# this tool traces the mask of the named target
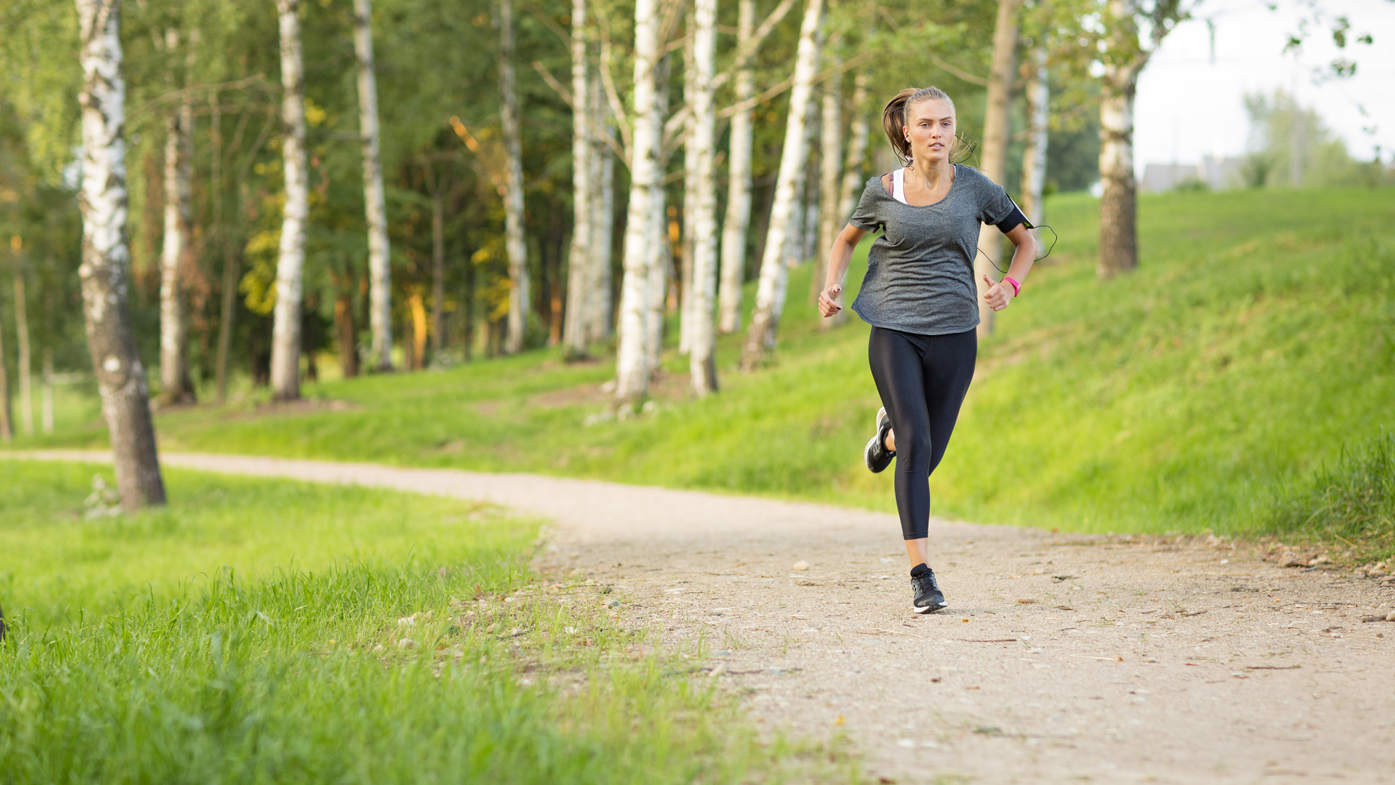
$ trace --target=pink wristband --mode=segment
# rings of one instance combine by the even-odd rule
[[[1004,276],[1003,280],[1009,283],[1013,286],[1014,290],[1014,297],[1020,296],[1020,291],[1021,285],[1014,279],[1009,276]]]

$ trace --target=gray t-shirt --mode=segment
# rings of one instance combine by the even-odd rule
[[[973,266],[981,223],[1000,224],[1016,207],[1003,188],[972,167],[955,165],[956,176],[946,197],[933,205],[913,206],[899,202],[887,192],[878,175],[868,181],[850,224],[868,232],[883,231],[870,248],[867,273],[852,308],[868,324],[915,334],[938,335],[959,333],[975,328],[980,320]]]

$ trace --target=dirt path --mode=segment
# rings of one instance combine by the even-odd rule
[[[933,562],[951,604],[946,611],[927,617],[912,615],[898,522],[891,516],[813,505],[565,479],[227,456],[164,454],[164,464],[220,472],[367,485],[491,501],[555,521],[553,559],[614,587],[622,618],[658,631],[666,645],[690,649],[702,641],[715,679],[741,696],[758,722],[802,738],[846,734],[882,781],[1275,783],[1321,781],[1395,783],[1395,624],[1361,620],[1395,611],[1395,585],[1333,569],[1282,569],[1249,546],[1069,536],[1015,528],[932,521]],[[44,453],[32,456],[69,459],[100,454]]]

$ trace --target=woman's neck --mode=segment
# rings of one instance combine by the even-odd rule
[[[947,158],[942,160],[924,159],[914,159],[910,165],[906,167],[912,175],[917,175],[921,178],[928,189],[933,190],[945,181],[952,182],[954,177],[954,168]]]

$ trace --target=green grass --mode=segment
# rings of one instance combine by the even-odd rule
[[[603,604],[613,598],[575,580],[539,578],[526,568],[539,526],[476,504],[371,490],[166,471],[172,502],[168,509],[112,518],[83,518],[93,466],[0,462],[0,589],[11,630],[0,648],[0,768],[5,782],[427,782],[594,783],[856,779],[852,763],[828,747],[799,749],[777,739],[765,746],[728,697],[689,675],[701,652],[656,655]]]
[[[1303,485],[1295,489],[1277,505],[1268,523],[1271,532],[1332,543],[1338,541],[1370,556],[1387,558],[1395,554],[1395,433],[1383,433],[1377,437],[1343,452],[1332,467],[1325,466]]]
[[[931,481],[935,512],[963,518],[1087,531],[1255,532],[1266,524],[1275,500],[1352,445],[1393,424],[1388,404],[1395,396],[1395,194],[1384,189],[1151,194],[1140,201],[1141,269],[1107,282],[1094,277],[1097,201],[1067,194],[1048,201],[1048,219],[1060,234],[1060,245],[1034,271],[1020,301],[999,316],[997,332],[981,345],[978,373],[945,461]],[[157,425],[165,448],[548,473],[821,501],[885,510],[893,509],[889,476],[862,470],[859,452],[878,402],[865,361],[866,327],[856,320],[839,330],[821,331],[807,300],[808,266],[792,274],[779,351],[771,366],[746,376],[735,372],[740,336],[724,337],[719,352],[722,394],[696,401],[686,390],[686,359],[669,351],[656,395],[658,412],[635,420],[594,422],[607,406],[600,385],[613,376],[613,360],[567,366],[553,350],[468,365],[447,371],[327,382],[305,388],[322,405],[278,410],[250,398],[235,405],[166,412]],[[25,445],[101,445],[105,429],[91,423]],[[850,296],[860,279],[860,261],[849,275]]]

